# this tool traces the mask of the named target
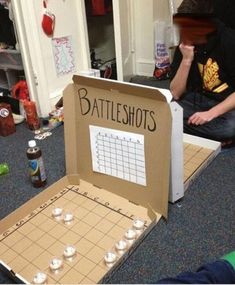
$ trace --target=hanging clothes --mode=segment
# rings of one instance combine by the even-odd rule
[[[112,10],[112,0],[86,0],[87,14],[91,16],[103,16],[111,12]]]
[[[9,15],[9,10],[4,7],[6,6],[0,5],[0,42],[3,43],[4,43],[9,46],[13,46],[14,47],[16,43],[16,39],[14,29],[13,22],[10,20]]]

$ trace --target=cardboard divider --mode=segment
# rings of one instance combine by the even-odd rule
[[[220,149],[219,143],[183,134],[182,110],[176,102],[170,103],[169,96],[165,96],[167,92],[152,88],[102,79],[79,76],[73,76],[74,83],[67,86],[63,95],[65,122],[65,142],[66,176],[49,187],[5,218],[0,223],[0,269],[6,272],[18,282],[32,284],[37,272],[45,273],[48,284],[89,284],[102,282],[128,257],[162,217],[167,217],[168,207],[168,199],[173,202],[183,197],[185,189],[202,170],[218,153]],[[72,259],[65,259],[64,250],[67,245],[73,245],[77,252]],[[63,262],[61,268],[56,272],[50,268],[53,256]],[[121,254],[116,245],[121,241],[127,244],[125,250]],[[110,255],[115,255],[114,263],[106,262]],[[55,208],[61,212],[60,218],[54,216]],[[134,239],[126,234],[134,231]],[[142,225],[141,229],[135,226],[136,221]],[[67,224],[66,215],[72,219]],[[187,145],[187,154],[184,150]]]
[[[152,89],[145,87],[139,87],[129,84],[79,76],[75,76],[74,79],[75,84],[68,87],[64,93],[64,108],[65,116],[69,118],[65,123],[66,168],[68,173],[79,173],[81,178],[91,183],[123,197],[135,203],[146,207],[167,217],[168,194],[169,186],[170,154],[171,122],[171,112],[169,106],[164,96],[156,89]],[[89,126],[94,126],[117,130],[143,135],[144,139],[144,148],[146,168],[146,177],[147,185],[144,186],[100,173],[94,172],[92,166],[92,159],[90,145],[90,139]]]
[[[126,259],[156,224],[162,216],[167,217],[171,151],[171,110],[165,96],[156,89],[96,78],[90,78],[82,76],[73,76],[74,83],[66,87],[63,98],[65,119],[65,138],[66,176],[49,187],[8,216],[0,222],[0,268],[8,272],[10,276],[24,283],[33,283],[37,272],[42,272],[46,274],[48,284],[89,284],[101,282],[106,277]],[[64,255],[65,246],[74,245],[77,254],[71,259],[66,259]],[[56,273],[51,267],[53,256],[62,260],[62,267]],[[124,240],[126,247],[123,252],[119,252],[116,243]],[[109,252],[115,253],[115,261],[112,265],[106,259]],[[59,209],[62,213],[59,219],[54,214],[54,209]],[[142,225],[140,229],[134,224],[138,221]],[[66,215],[70,216],[71,221],[67,224]],[[127,235],[134,232],[134,238]]]

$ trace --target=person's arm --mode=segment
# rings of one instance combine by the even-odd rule
[[[179,47],[180,50],[182,54],[182,59],[178,69],[175,75],[170,84],[170,90],[174,99],[179,100],[180,98],[186,90],[187,81],[192,62],[194,58],[194,46],[184,45],[186,44],[181,43]]]
[[[223,31],[222,29],[220,37],[221,50],[223,61],[223,68],[226,72],[229,80],[228,84],[235,90],[235,52],[234,54],[235,46],[235,35],[234,31],[228,28],[223,26]],[[235,91],[223,101],[217,105],[206,112],[198,112],[194,114],[189,118],[188,122],[189,124],[202,125],[232,110],[235,109]]]
[[[195,113],[189,118],[188,123],[191,124],[198,125],[202,125],[230,111],[234,109],[235,109],[235,92],[230,95],[223,101],[212,108],[210,110],[202,112],[197,112]]]

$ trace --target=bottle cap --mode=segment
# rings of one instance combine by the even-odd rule
[[[31,140],[28,142],[28,146],[31,148],[35,147],[36,145],[36,141],[35,140]]]

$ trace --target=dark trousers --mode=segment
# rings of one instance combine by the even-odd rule
[[[231,264],[224,260],[219,260],[214,262],[206,264],[201,267],[195,272],[188,272],[182,273],[175,277],[162,279],[157,282],[157,284],[234,284],[235,282],[235,271]]]
[[[196,126],[188,124],[188,118],[196,112],[206,111],[210,109],[219,103],[218,101],[209,98],[199,93],[192,92],[186,94],[182,99],[176,102],[183,108],[184,126],[184,132],[189,134],[206,138],[222,142],[227,141],[231,139],[235,141],[235,109],[222,115],[203,125]]]

